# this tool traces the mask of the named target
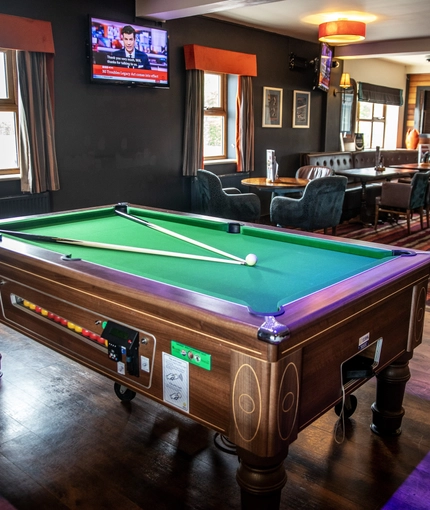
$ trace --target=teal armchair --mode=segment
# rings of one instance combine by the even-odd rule
[[[259,220],[261,212],[261,206],[259,197],[252,193],[242,193],[238,188],[222,188],[222,183],[217,175],[206,170],[198,170],[197,174],[198,186],[202,208],[202,213],[211,216],[247,222],[254,222]]]
[[[306,187],[301,198],[297,199],[279,196],[272,199],[270,209],[270,214],[271,222],[278,226],[298,228],[308,231],[324,229],[325,234],[330,227],[334,236],[336,232],[336,228],[340,221],[347,182],[347,178],[343,176],[329,176],[314,179],[309,182]]]

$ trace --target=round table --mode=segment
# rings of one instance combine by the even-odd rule
[[[274,181],[269,181],[264,177],[257,177],[253,178],[249,178],[241,180],[241,184],[247,186],[256,187],[262,190],[270,191],[275,192],[282,189],[285,190],[289,190],[293,191],[298,190],[302,190],[306,186],[309,181],[308,179],[303,179],[292,177],[280,177]]]

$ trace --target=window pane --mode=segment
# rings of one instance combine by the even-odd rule
[[[359,118],[362,119],[367,119],[371,120],[372,118],[372,108],[373,104],[371,103],[362,102],[358,102],[359,108]]]
[[[384,123],[382,122],[374,122],[373,125],[373,131],[372,148],[374,148],[377,146],[383,147],[384,135]]]
[[[359,121],[358,126],[358,131],[359,133],[363,133],[364,143],[364,148],[368,149],[369,148],[371,147],[371,141],[372,123],[370,122],[365,122]]]
[[[224,130],[223,128],[224,120],[222,116],[205,116],[204,121],[204,157],[209,157],[224,156],[224,152],[223,135]]]
[[[205,73],[204,94],[204,104],[205,108],[217,108],[221,107],[221,77],[220,75]]]
[[[0,169],[7,169],[18,168],[17,146],[16,133],[16,118],[14,112],[0,112]]]
[[[5,52],[0,52],[0,99],[8,99],[7,80],[6,60],[6,56]]]
[[[397,128],[399,121],[399,107],[392,105],[386,105],[385,131],[384,149],[396,149],[397,145]]]
[[[382,104],[376,104],[375,102],[374,107],[373,114],[374,118],[384,118],[384,105]]]

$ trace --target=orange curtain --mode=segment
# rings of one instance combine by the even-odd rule
[[[0,47],[7,49],[42,52],[43,53],[54,53],[54,44],[51,23],[44,21],[3,14],[0,14]]]
[[[49,88],[51,97],[52,104],[54,104],[54,43],[51,22],[27,18],[4,14],[0,14],[0,48],[45,53],[47,54],[47,64]]]
[[[209,71],[242,76],[257,76],[257,66],[256,55],[237,52],[201,46],[192,44],[184,46],[185,59],[186,69],[199,69],[203,71]]]

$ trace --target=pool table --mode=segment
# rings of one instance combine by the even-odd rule
[[[237,473],[243,508],[278,508],[282,489],[287,479],[284,464],[289,447],[300,431],[333,407],[347,415],[352,392],[374,375],[377,379],[376,399],[372,406],[372,431],[383,436],[400,434],[405,386],[410,376],[408,363],[422,337],[430,262],[430,254],[314,234],[123,204],[88,209],[0,220],[0,322],[113,379],[117,395],[125,401],[140,393],[223,435],[233,444],[241,460]],[[198,257],[187,258],[54,242],[57,238],[158,250]],[[258,259],[255,265],[223,262],[229,259],[159,230],[154,225],[242,258],[254,253]],[[17,233],[51,237],[23,239]],[[131,219],[116,212],[120,207]],[[207,261],[206,256],[222,260]]]

